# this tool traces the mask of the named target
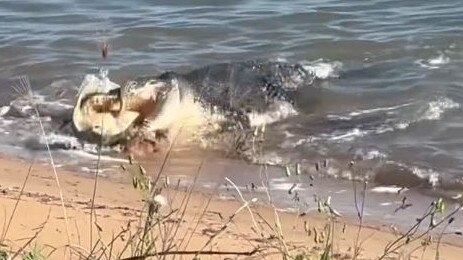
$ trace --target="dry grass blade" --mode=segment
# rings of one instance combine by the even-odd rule
[[[186,250],[172,250],[169,248],[163,251],[157,251],[145,253],[141,255],[134,254],[132,253],[130,257],[122,258],[120,254],[118,259],[132,260],[145,259],[152,257],[164,258],[168,256],[172,257],[186,255],[223,255],[246,256],[251,256],[255,254],[260,253],[261,250],[259,248],[255,248],[249,251],[200,251],[194,250],[190,251]],[[82,258],[86,258],[91,257],[91,253],[82,248],[77,246],[73,246],[75,251],[75,249],[79,249],[83,252],[76,252]],[[121,234],[115,237],[114,236],[112,241],[109,244],[110,247]],[[140,234],[131,236],[132,238],[139,237]],[[102,254],[101,256],[95,259],[102,259]],[[128,242],[128,244],[132,244],[134,242]],[[107,259],[111,259],[110,255]],[[122,232],[127,232],[127,229]]]
[[[185,194],[186,199],[182,200],[186,203],[182,203],[180,210],[183,206],[183,210],[181,210],[181,212],[180,218],[177,225],[174,227],[174,231],[172,236],[171,237],[171,241],[168,246],[167,248],[171,248],[172,245],[176,237],[182,223],[186,215],[188,206],[195,186],[198,178],[203,168],[205,161],[205,157],[203,157],[202,161],[198,167],[191,186],[186,195]]]
[[[278,241],[281,245],[281,246],[284,250],[285,255],[290,255],[288,247],[286,241],[285,241],[282,227],[280,218],[276,207],[273,201],[268,186],[269,188],[269,177],[267,169],[267,165],[262,165],[264,166],[261,166],[260,174],[262,186],[263,187],[267,197],[269,203],[272,207],[273,211],[275,227],[275,229],[272,228],[277,235],[278,239]]]
[[[204,208],[197,220],[195,225],[190,234],[190,235],[186,241],[184,248],[186,251],[186,249],[190,243],[192,238],[198,227],[202,219],[205,215],[206,212],[209,207],[210,203],[212,199],[212,194],[211,194],[208,199]],[[180,247],[182,246],[185,239],[187,235],[187,232],[180,242]]]
[[[126,229],[122,228],[122,229],[115,237],[113,232],[112,237],[112,239],[104,249],[103,248],[101,255],[96,259],[102,259],[103,254],[106,254],[107,249],[109,246],[109,256],[107,256],[107,259],[112,259],[113,252],[113,248],[115,243],[118,239],[122,238],[122,236],[128,232],[129,232],[129,224]]]
[[[261,251],[260,250],[259,248],[256,248],[250,251],[196,251],[171,251],[159,252],[155,254],[150,254],[142,256],[137,256],[125,258],[120,259],[122,260],[143,260],[148,258],[149,257],[157,256],[178,255],[224,255],[245,256],[252,256]],[[192,259],[196,259],[198,258],[194,258]]]
[[[226,181],[230,183],[232,185],[239,195],[241,199],[245,206],[246,205],[247,205],[248,213],[249,211],[255,229],[258,230],[258,226],[253,213],[249,206],[248,200],[247,202],[244,198],[244,197],[239,189],[236,184],[227,177],[225,177]]]
[[[360,253],[361,248],[360,243],[360,235],[363,227],[364,221],[364,212],[366,197],[367,190],[367,186],[368,182],[364,181],[363,190],[361,194],[362,196],[362,200],[360,208],[360,210],[357,203],[357,191],[356,182],[357,181],[353,180],[354,190],[354,197],[355,207],[357,211],[357,215],[359,220],[359,223],[356,236],[355,238],[354,247],[354,253],[353,260],[356,260]]]
[[[89,251],[85,248],[79,245],[67,245],[66,248],[69,248],[71,252],[71,254],[77,255],[78,257],[78,259],[91,259],[91,255]]]
[[[17,88],[18,94],[27,99],[31,104],[35,112],[38,122],[40,126],[42,136],[45,142],[50,162],[53,172],[56,184],[58,188],[59,192],[60,200],[64,218],[65,220],[67,236],[68,244],[70,244],[71,238],[70,239],[69,223],[67,213],[64,202],[64,198],[57,171],[57,168],[54,162],[47,136],[46,135],[45,129],[43,125],[37,105],[35,101],[31,85],[29,80],[25,75],[20,78],[20,84]]]
[[[174,146],[183,128],[183,126],[181,126],[175,136],[171,143],[163,160],[160,168],[153,182],[154,184],[158,183],[159,180],[169,159]]]
[[[424,221],[432,217],[436,210],[435,205],[431,203],[431,206],[427,208],[427,213],[423,215],[423,217],[418,220],[416,224],[411,227],[408,231],[398,238],[392,242],[387,245],[384,252],[378,259],[386,259],[388,255],[394,252],[405,246],[421,239],[425,236],[429,235],[434,229],[441,226],[450,219],[454,217],[459,211],[463,209],[463,204],[461,204],[449,213],[441,218],[441,220],[434,224],[429,226],[428,228],[420,233],[418,229],[423,222]]]
[[[96,214],[94,206],[95,204],[95,200],[97,189],[99,172],[100,168],[101,157],[102,147],[102,141],[100,138],[100,142],[98,145],[98,155],[95,174],[93,192],[92,194],[90,218],[90,247],[93,243],[93,226],[94,224],[93,219],[94,214],[95,216],[95,225],[96,223]],[[101,131],[100,136],[102,137],[103,136],[104,122],[103,117],[102,119],[101,126]]]
[[[32,89],[31,89],[29,80],[28,80],[27,76],[20,76],[19,79],[19,85],[12,85],[11,87],[16,93],[17,97],[26,99],[27,100],[31,102],[33,101],[33,94]]]
[[[209,239],[198,252],[195,256],[198,256],[202,252],[225,231],[232,222],[235,217],[243,210],[246,208],[248,208],[250,203],[253,203],[257,201],[254,199],[250,201],[247,201],[231,215],[226,223],[214,234]]]

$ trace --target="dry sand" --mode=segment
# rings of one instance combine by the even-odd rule
[[[50,259],[67,259],[66,246],[70,244],[82,251],[90,251],[90,211],[94,182],[92,177],[58,168],[59,177],[64,197],[68,219],[70,235],[69,242],[58,190],[51,167],[37,162],[33,167],[4,242],[11,250],[18,250],[37,232],[42,223],[47,222],[36,239],[25,248],[29,249],[35,245],[42,248],[44,253],[51,253]],[[99,239],[107,243],[126,226],[129,221],[137,223],[143,204],[141,193],[133,188],[131,176],[123,176],[117,180],[99,177],[95,201],[96,222],[98,226],[93,228],[93,243]],[[227,223],[228,219],[242,206],[242,202],[232,197],[237,195],[233,189],[227,194],[213,194],[194,192],[187,204],[187,209],[176,238],[177,244],[184,237],[189,237],[193,230],[194,234],[187,246],[185,242],[175,250],[198,250]],[[270,227],[275,228],[276,218],[274,209],[264,202],[252,206],[257,224],[265,230],[263,236],[253,231],[253,219],[246,208],[236,215],[228,226],[206,250],[223,251],[249,252],[257,248],[267,248],[278,244],[275,234],[270,231]],[[301,216],[291,213],[277,212],[287,247],[294,254],[305,249],[316,249],[324,246],[314,242],[315,231],[309,236],[304,225],[319,232],[328,223],[324,215],[317,213]],[[3,231],[10,217],[31,163],[27,161],[1,156],[0,161],[0,207],[0,224]],[[396,235],[387,227],[379,225],[364,227],[361,232],[362,250],[359,259],[377,259],[382,253],[386,244],[395,239]],[[333,251],[338,258],[350,259],[358,228],[354,221],[339,218],[335,224],[335,237]],[[440,259],[463,259],[463,242],[455,236],[448,236],[440,249]],[[255,253],[251,256],[221,255],[203,255],[200,259],[283,259],[276,248]],[[170,207],[177,208],[187,193],[168,189],[163,194],[171,200]],[[426,249],[423,259],[435,259],[435,246],[434,244]],[[404,256],[420,244],[416,243],[401,250]],[[421,259],[423,250],[419,248],[413,255],[414,259]],[[120,241],[115,244],[113,252],[120,251],[124,242]],[[177,255],[178,259],[192,259],[194,255]],[[192,169],[192,163],[189,167],[183,167],[185,171],[194,172],[196,168]],[[181,216],[175,213],[170,221],[175,222]],[[401,256],[393,254],[393,260]],[[200,217],[198,228],[194,228]],[[263,218],[258,217],[258,212]]]

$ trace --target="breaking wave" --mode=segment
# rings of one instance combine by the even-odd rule
[[[430,168],[420,168],[420,167],[397,162],[389,161],[376,170],[373,178],[374,182],[380,185],[386,185],[390,186],[393,185],[401,187],[436,187],[442,184],[442,180],[443,176],[436,171]]]
[[[346,114],[334,115],[336,114],[327,114],[326,118],[330,124],[336,126],[336,122],[350,122],[352,127],[345,129],[336,129],[331,132],[322,133],[306,138],[301,139],[295,142],[295,146],[314,141],[347,142],[353,141],[354,139],[374,134],[382,134],[398,130],[403,130],[414,124],[426,121],[431,121],[440,120],[446,113],[460,108],[460,104],[449,98],[445,97],[438,97],[437,99],[424,103],[420,101],[393,106],[353,111]]]

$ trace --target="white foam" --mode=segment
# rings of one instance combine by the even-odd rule
[[[386,154],[380,152],[376,150],[371,150],[373,151],[369,151],[366,156],[366,159],[371,159],[382,158],[386,158]]]
[[[97,169],[93,167],[88,167],[84,166],[80,168],[81,170],[82,171],[86,173],[90,173],[95,174],[97,171]],[[104,168],[99,168],[98,171],[98,175],[103,176],[107,176],[103,173],[110,171],[112,171],[113,170],[109,168],[103,169]]]
[[[287,58],[283,57],[276,57],[274,60],[277,62],[284,63],[288,63],[289,62]]]
[[[72,136],[62,135],[53,133],[46,135],[46,141],[50,144],[69,144],[70,147],[78,147],[81,145],[80,144],[77,138]],[[45,144],[45,140],[43,136],[41,136],[40,141],[40,143]]]
[[[450,62],[450,58],[446,56],[443,53],[438,56],[433,58],[430,58],[428,61],[429,64],[433,65],[437,65],[446,64]]]
[[[325,172],[326,172],[327,175],[335,177],[339,176],[339,174],[341,170],[337,168],[333,167],[328,167]],[[352,176],[352,174],[349,174],[349,176]]]
[[[369,191],[376,193],[389,193],[396,194],[400,191],[406,191],[409,189],[405,188],[396,186],[378,186],[373,188]]]
[[[384,107],[380,107],[371,109],[359,110],[358,111],[350,112],[349,115],[350,117],[354,117],[362,115],[375,113],[379,112],[383,112],[392,111],[401,108],[406,107],[410,105],[410,103],[405,103],[407,104],[396,105],[398,106]]]
[[[380,126],[373,132],[376,134],[382,134],[388,132],[394,131],[395,129],[395,128],[385,124]]]
[[[312,137],[308,137],[310,138],[302,138],[298,140],[295,142],[288,141],[283,143],[281,147],[284,148],[293,148],[306,144],[310,143],[314,141],[314,138]]]
[[[85,90],[89,92],[106,93],[110,91],[111,90],[120,88],[121,87],[117,84],[109,80],[108,76],[107,78],[107,73],[100,73],[100,75],[88,74],[84,77],[84,79],[79,88],[78,95],[78,96],[82,94],[81,91],[85,89]]]
[[[270,181],[271,184],[276,183],[286,183],[288,182],[288,178],[286,177],[277,177],[275,178],[271,178]]]
[[[333,114],[328,114],[327,117],[330,120],[335,120],[348,121],[352,119],[352,117],[350,116],[337,115]]]
[[[117,158],[109,156],[103,155],[94,154],[81,150],[69,150],[69,152],[78,156],[95,160],[106,161],[124,163],[129,163],[129,161],[125,159]]]
[[[375,150],[365,151],[361,149],[359,149],[356,153],[356,155],[360,156],[363,160],[383,159],[387,157],[386,154],[379,152],[381,151]]]
[[[397,129],[392,126],[386,124],[382,124],[375,129],[367,129],[353,128],[346,131],[341,131],[337,130],[331,133],[325,133],[315,136],[307,138],[303,138],[289,145],[286,143],[286,147],[290,146],[295,147],[305,144],[321,140],[323,140],[340,143],[345,142],[353,141],[357,138],[365,136],[371,134],[382,134],[388,132],[395,131],[393,130]],[[373,154],[365,155],[366,156],[377,156]],[[382,155],[377,154],[377,155],[382,157]]]
[[[329,140],[334,141],[351,141],[358,137],[359,137],[363,136],[367,134],[367,131],[364,131],[357,128],[353,128],[355,129],[352,129],[347,132],[339,134],[335,134],[328,138]]]
[[[78,148],[76,149],[63,150],[64,152],[73,154],[81,157],[88,158],[96,160],[100,159],[102,161],[109,161],[126,163],[129,161],[125,159],[116,158],[106,155],[102,155],[98,156],[97,145],[86,144],[83,148],[77,137],[71,136],[52,133],[46,136],[48,143],[52,145],[55,144],[62,144],[68,147],[73,148]],[[45,145],[45,140],[42,135],[39,142]],[[101,151],[110,151],[115,149],[107,148]]]
[[[449,110],[456,109],[460,107],[459,103],[456,102],[448,98],[444,97],[440,97],[438,100],[430,102],[422,117],[419,119],[424,120],[437,120],[441,118],[442,114]]]
[[[293,141],[287,141],[282,144],[280,148],[294,148],[299,146],[313,143],[317,143],[319,141],[328,141],[340,143],[352,141],[359,137],[361,137],[375,132],[375,130],[363,130],[356,128],[345,131],[335,131],[332,133],[326,134],[328,133],[321,134],[317,136],[311,136],[307,138],[301,138],[296,141],[292,142]],[[318,153],[324,153],[323,148],[319,147]]]
[[[422,59],[415,61],[415,63],[424,68],[431,69],[436,69],[440,68],[441,65],[447,64],[450,62],[450,58],[443,53],[440,53],[438,56],[430,58],[426,60]]]
[[[288,163],[288,159],[279,155],[275,152],[268,152],[257,158],[256,164],[257,163],[276,166],[284,165]]]
[[[286,191],[290,191],[288,190],[295,191],[302,190],[302,187],[301,189],[297,183],[296,186],[292,183],[272,183],[270,184],[270,188],[271,190]],[[294,186],[294,188],[292,187]]]
[[[3,106],[1,107],[0,108],[0,116],[3,116],[9,112],[10,108],[10,106]]]
[[[269,124],[282,120],[291,116],[297,115],[297,112],[292,105],[286,102],[277,102],[272,104],[268,111],[262,113],[252,112],[247,115],[249,119],[251,126],[258,126],[262,125]]]
[[[395,128],[399,129],[403,130],[401,129],[405,129],[411,124],[408,122],[401,122],[396,124],[395,123]]]
[[[422,169],[415,166],[411,168],[413,169],[412,170],[413,174],[419,177],[419,178],[427,180],[430,185],[435,186],[439,183],[440,178],[439,177],[439,173],[436,172],[431,169]]]
[[[3,126],[7,126],[11,125],[15,122],[14,120],[2,118],[0,121],[0,124]]]
[[[342,66],[342,62],[326,62],[322,60],[318,60],[313,62],[308,62],[304,64],[302,64],[302,67],[307,71],[314,75],[316,78],[321,79],[335,78],[339,77],[338,71],[340,70]]]
[[[446,112],[460,108],[460,104],[447,97],[438,97],[437,99],[428,103],[420,110],[411,117],[402,120],[399,123],[397,119],[387,119],[384,123],[379,125],[374,129],[364,129],[356,128],[354,125],[352,129],[341,131],[335,131],[331,133],[326,133],[310,138],[310,141],[325,140],[340,142],[352,141],[356,138],[371,134],[381,134],[398,130],[402,130],[407,128],[412,124],[425,120],[439,120]],[[395,106],[375,108],[350,112],[347,116],[343,115],[327,115],[327,118],[331,120],[349,120],[355,117],[374,113],[385,112],[389,113],[401,108],[408,107],[414,107],[420,104],[416,102],[417,103],[408,103]],[[298,146],[308,142],[308,139],[301,139],[295,143],[294,146]]]

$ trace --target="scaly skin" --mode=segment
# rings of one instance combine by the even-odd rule
[[[291,93],[300,86],[311,84],[314,78],[312,74],[304,70],[303,66],[276,62],[261,62],[251,61],[212,65],[183,74],[168,72],[155,77],[140,78],[137,82],[132,82],[132,87],[141,86],[133,91],[123,88],[112,92],[116,93],[85,94],[75,111],[74,121],[78,121],[76,125],[83,125],[76,131],[84,134],[84,138],[90,141],[97,142],[102,139],[104,144],[112,144],[124,142],[138,131],[142,131],[149,140],[149,131],[154,132],[166,129],[171,124],[169,114],[176,109],[176,104],[181,102],[182,96],[186,89],[194,93],[195,99],[204,107],[210,108],[211,111],[220,113],[228,118],[230,122],[235,122],[236,128],[243,129],[250,128],[248,114],[252,112],[266,112],[273,103],[282,101],[293,104]],[[146,121],[150,122],[147,127],[142,126]],[[105,121],[102,127],[101,120]]]

